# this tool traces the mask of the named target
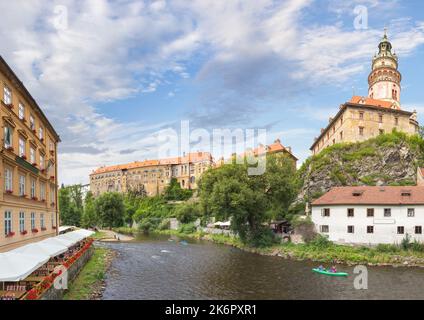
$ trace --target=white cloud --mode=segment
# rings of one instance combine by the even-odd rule
[[[289,81],[306,86],[324,82],[343,83],[351,76],[363,71],[375,49],[382,30],[356,31],[342,28],[341,24],[330,25],[322,24],[304,25],[303,14],[315,2],[311,0],[288,0],[280,3],[270,0],[247,1],[183,0],[143,2],[95,0],[27,1],[0,2],[0,12],[8,12],[1,18],[2,54],[34,95],[62,136],[60,163],[60,180],[69,183],[88,181],[88,172],[98,165],[137,160],[155,152],[155,133],[165,125],[149,126],[145,123],[122,123],[105,115],[93,106],[100,102],[124,99],[139,94],[146,94],[157,91],[159,87],[167,83],[166,74],[170,73],[199,82],[206,82],[217,75],[222,86],[212,91],[223,94],[214,98],[216,103],[233,107],[243,100],[226,101],[227,97],[248,98],[246,103],[254,105],[254,100],[280,94],[291,94],[292,90],[303,90],[289,85]],[[409,20],[397,20],[393,25],[397,33],[392,40],[399,54],[407,55],[424,42],[423,22],[415,24]],[[68,11],[67,28],[58,30],[54,26],[57,16],[55,5],[64,5]],[[200,55],[205,60],[197,74],[190,74],[188,65],[194,55]],[[382,5],[378,0],[362,0],[348,3],[365,3],[375,9]],[[218,122],[222,120],[219,105],[210,108],[215,114],[213,118]],[[233,111],[225,120],[248,117]],[[346,3],[344,7],[333,7],[340,12],[349,8]],[[121,153],[123,149],[140,151]],[[170,97],[176,91],[169,91]]]

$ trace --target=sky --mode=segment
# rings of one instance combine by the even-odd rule
[[[0,11],[4,13],[0,26],[1,42],[0,53],[16,73],[37,101],[61,137],[59,149],[59,182],[65,184],[88,183],[91,171],[99,166],[158,158],[163,145],[170,142],[172,134],[180,131],[181,121],[189,121],[190,132],[201,129],[210,133],[217,129],[266,130],[266,142],[271,143],[278,137],[285,146],[290,146],[301,164],[310,154],[309,147],[331,116],[337,113],[339,105],[349,100],[353,94],[366,96],[371,61],[385,28],[399,58],[400,71],[403,77],[401,98],[402,108],[411,111],[417,109],[420,122],[424,122],[424,99],[421,77],[424,72],[424,2],[420,0],[314,0],[193,0],[151,1],[63,0],[59,1],[23,0],[8,1],[0,0]],[[193,141],[190,151],[207,151],[207,145]],[[175,148],[169,155],[179,153]]]

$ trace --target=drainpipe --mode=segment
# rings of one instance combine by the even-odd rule
[[[58,208],[59,204],[58,199],[58,167],[57,156],[58,144],[59,143],[55,142],[55,203],[56,207],[55,211],[56,215],[56,237],[59,233],[59,219]]]

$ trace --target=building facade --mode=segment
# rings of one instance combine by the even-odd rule
[[[181,157],[170,158],[155,160],[149,160],[99,168],[90,174],[90,189],[96,197],[105,192],[120,192],[125,193],[131,190],[136,190],[143,189],[148,196],[154,196],[162,193],[169,184],[172,178],[177,179],[183,189],[197,189],[197,182],[205,171],[213,166],[213,159],[210,153],[206,152],[195,152]]]
[[[363,141],[377,136],[384,133],[390,133],[393,129],[410,134],[414,134],[418,132],[419,126],[416,111],[410,112],[401,109],[400,99],[401,89],[401,75],[398,69],[398,58],[395,53],[392,53],[392,46],[385,34],[378,47],[380,51],[373,58],[371,71],[368,80],[369,87],[368,92],[368,97],[355,96],[348,102],[340,106],[339,111],[335,117],[330,118],[327,127],[322,129],[320,135],[316,137],[310,149],[313,154],[317,154],[327,147],[337,143],[346,142],[354,142]]]
[[[0,56],[0,82],[1,100],[0,113],[2,124],[2,145],[0,165],[0,171],[3,175],[3,179],[0,185],[0,231],[0,252],[34,241],[56,235],[58,225],[57,190],[57,148],[60,138],[36,102],[6,62]]]
[[[312,220],[318,233],[328,236],[329,240],[337,243],[373,245],[382,243],[389,244],[399,244],[408,234],[412,241],[424,242],[423,230],[424,224],[424,187],[420,186],[396,187],[342,187],[334,188],[312,203]]]

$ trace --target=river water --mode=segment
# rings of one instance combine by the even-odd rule
[[[229,246],[215,244],[210,242],[187,240],[187,245],[181,244],[178,238],[166,236],[139,236],[136,241],[128,243],[105,243],[100,245],[115,249],[118,253],[106,277],[106,288],[102,299],[134,300],[143,299],[266,299],[424,299],[424,268],[368,267],[368,290],[355,290],[354,285],[353,267],[340,265],[337,270],[347,272],[351,275],[347,278],[323,276],[310,271],[317,263],[306,261],[301,262],[288,260],[279,257],[263,256],[246,252]]]

